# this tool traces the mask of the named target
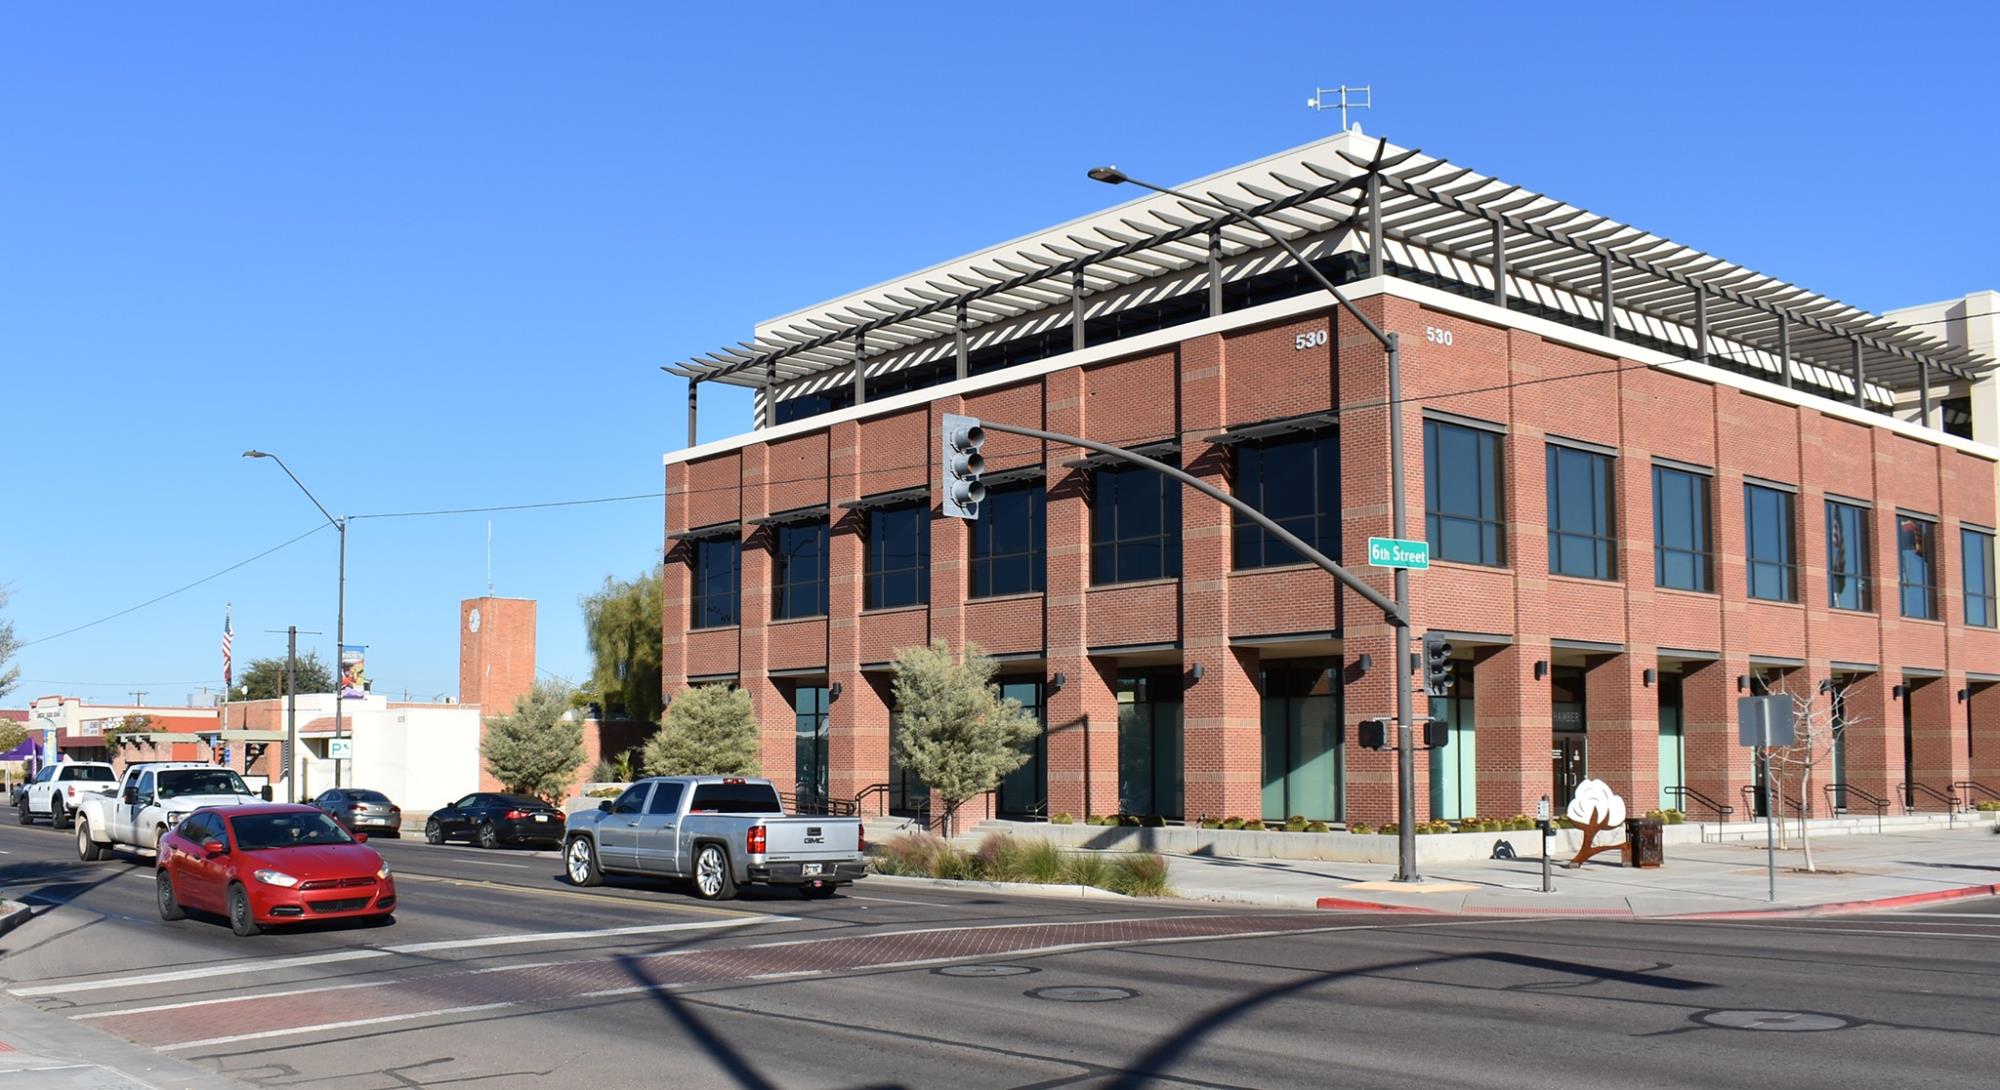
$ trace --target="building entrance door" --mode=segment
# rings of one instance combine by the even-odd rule
[[[1552,748],[1554,797],[1554,809],[1559,813],[1566,808],[1573,797],[1576,788],[1587,775],[1586,745],[1588,736],[1581,732],[1562,732],[1554,735]]]

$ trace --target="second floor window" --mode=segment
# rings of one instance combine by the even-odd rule
[[[691,627],[699,629],[738,624],[740,540],[733,536],[702,538],[692,542],[692,606]]]
[[[1044,490],[1039,479],[1023,483],[994,487],[980,506],[979,518],[971,522],[971,598],[1035,592],[1045,589],[1045,545]]]
[[[1177,577],[1181,574],[1182,483],[1140,466],[1109,466],[1096,470],[1093,476],[1094,493],[1092,511],[1092,583],[1105,584]]]
[[[1869,574],[1869,511],[1861,506],[1830,500],[1826,504],[1829,596],[1829,608],[1863,611],[1872,610],[1872,581]]]
[[[824,522],[778,525],[775,534],[773,613],[775,619],[799,618],[821,616],[827,614],[828,582],[828,525]]]
[[[1339,559],[1339,457],[1337,433],[1330,430],[1294,437],[1247,441],[1236,446],[1234,495],[1322,553]],[[1307,559],[1251,521],[1239,519],[1234,523],[1234,563],[1237,570],[1302,563]]]
[[[1702,592],[1712,592],[1712,535],[1710,515],[1710,478],[1703,474],[1657,465],[1653,469],[1656,586]]]
[[[1424,421],[1426,533],[1433,553],[1437,559],[1493,566],[1504,564],[1502,524],[1500,436],[1493,432],[1437,420]]]
[[[1549,572],[1555,574],[1607,580],[1615,577],[1613,538],[1611,459],[1608,455],[1550,443],[1546,449],[1546,472]]]
[[[1964,609],[1966,626],[1989,627],[2000,626],[2000,616],[1996,616],[1996,599],[1994,534],[1970,529],[1962,529],[1962,565],[1964,572]]]
[[[1902,616],[1919,619],[1937,619],[1936,598],[1936,523],[1928,518],[1899,512],[1897,516],[1899,555],[1899,587]]]
[[[929,603],[929,508],[927,503],[920,501],[869,510],[867,522],[864,607],[870,609],[888,608]]]
[[[1793,538],[1793,495],[1785,491],[1755,484],[1745,484],[1745,554],[1749,597],[1769,601],[1796,602],[1795,557]]]

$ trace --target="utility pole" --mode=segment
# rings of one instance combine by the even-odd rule
[[[143,706],[143,698],[149,691],[140,690],[138,691],[128,691],[128,695],[131,695],[134,699],[134,706]]]
[[[296,642],[297,630],[294,624],[288,627],[288,644],[286,674],[286,737],[283,748],[284,752],[286,792],[288,802],[297,802],[297,779],[295,775],[297,764],[296,673]]]

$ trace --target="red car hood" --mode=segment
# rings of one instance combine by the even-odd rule
[[[361,844],[291,847],[241,853],[243,871],[266,867],[281,871],[303,881],[357,877],[373,877],[382,865],[381,857],[372,849]]]

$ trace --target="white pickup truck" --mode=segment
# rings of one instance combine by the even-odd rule
[[[200,763],[154,763],[128,767],[115,795],[87,798],[75,816],[79,859],[94,862],[120,846],[157,852],[161,836],[190,812],[203,807],[247,805],[265,801],[252,792],[234,770]]]
[[[65,762],[44,767],[24,789],[18,809],[18,820],[21,825],[31,824],[36,817],[46,817],[54,829],[68,828],[72,814],[78,810],[86,797],[112,794],[116,787],[116,776],[112,765],[100,762]]]
[[[625,790],[619,797],[569,819],[565,844],[565,872],[573,885],[598,886],[607,872],[691,880],[696,895],[711,900],[731,898],[741,885],[758,884],[795,887],[808,898],[826,897],[866,874],[865,845],[861,820],[849,817],[786,816],[777,791],[769,780],[710,776],[645,778]]]

